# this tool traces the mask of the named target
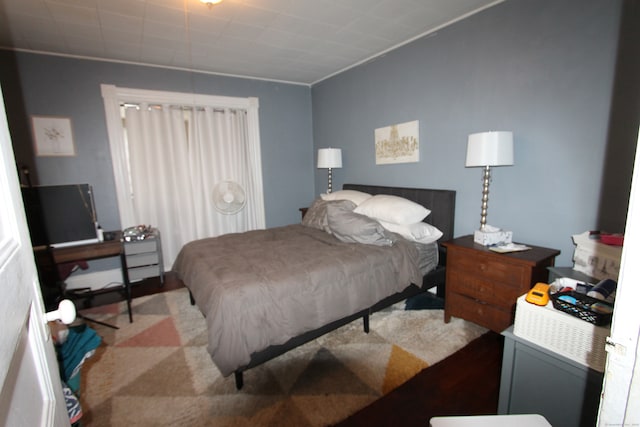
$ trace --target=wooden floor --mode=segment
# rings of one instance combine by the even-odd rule
[[[497,409],[502,356],[503,336],[493,332],[488,332],[448,358],[428,368],[392,392],[337,425],[341,427],[364,426],[398,426],[409,427],[413,426],[428,427],[430,418],[436,416],[497,414]]]
[[[455,354],[425,370],[395,390],[337,425],[339,427],[368,426],[379,426],[428,427],[430,418],[434,416],[495,414],[497,410],[503,343],[503,336],[493,332],[488,332]],[[148,280],[132,287],[133,298],[145,295],[177,289],[183,287],[183,283],[171,273],[167,273],[163,286],[156,280]],[[94,305],[122,300],[122,296],[116,291],[93,298]]]

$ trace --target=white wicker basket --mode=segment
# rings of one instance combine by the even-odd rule
[[[548,349],[600,372],[604,371],[606,358],[605,339],[610,333],[610,326],[596,326],[578,318],[554,309],[551,301],[544,307],[526,302],[524,295],[517,299],[514,327],[514,334],[540,346]]]

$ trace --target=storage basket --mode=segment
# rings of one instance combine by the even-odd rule
[[[606,358],[605,339],[610,333],[610,328],[606,326],[597,326],[570,315],[554,308],[551,300],[546,306],[539,306],[526,302],[524,294],[517,299],[514,327],[514,334],[531,342],[586,366],[600,372],[604,372]]]
[[[554,308],[569,314],[587,322],[600,326],[607,325],[611,322],[613,310],[613,306],[608,303],[578,292],[572,291],[560,292],[551,295],[551,300]]]

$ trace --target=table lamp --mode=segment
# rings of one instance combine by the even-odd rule
[[[470,134],[468,138],[466,161],[465,167],[484,167],[480,228],[474,232],[474,241],[486,246],[498,244],[504,244],[511,243],[511,239],[512,233],[495,228],[486,224],[490,177],[490,168],[493,166],[506,166],[514,164],[513,149],[513,136],[512,132],[504,131],[493,131]]]
[[[323,148],[318,150],[318,155],[317,168],[328,168],[328,188],[327,193],[332,193],[332,168],[342,168],[342,160],[341,149],[331,148]]]

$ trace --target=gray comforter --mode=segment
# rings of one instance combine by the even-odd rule
[[[422,276],[419,270],[419,252],[411,242],[400,239],[392,246],[377,246],[341,242],[326,232],[301,225],[289,226],[231,234],[196,241],[185,244],[172,267],[192,293],[198,307],[206,317],[209,341],[208,350],[215,364],[224,376],[249,363],[251,354],[272,345],[281,344],[293,337],[369,307],[384,298],[407,287],[411,283],[422,284]]]

